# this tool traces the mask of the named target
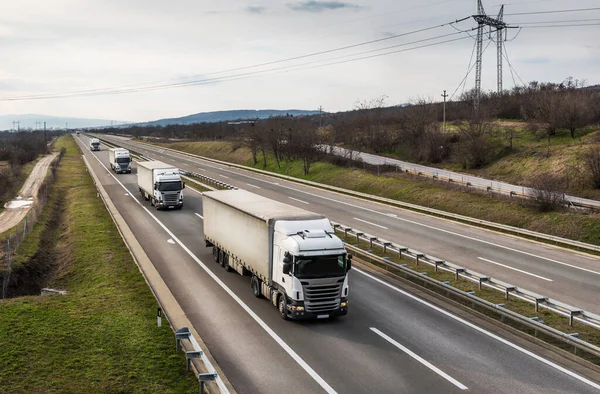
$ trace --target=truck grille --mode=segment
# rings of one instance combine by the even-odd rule
[[[167,193],[163,194],[163,198],[164,204],[169,206],[174,205],[176,205],[178,202],[179,193],[165,194]]]
[[[343,283],[343,279],[339,280],[337,279],[315,280],[308,282],[302,281],[304,294],[306,311],[315,313],[328,312],[332,311],[338,308],[341,300],[341,291]]]

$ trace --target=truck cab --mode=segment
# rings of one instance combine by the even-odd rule
[[[154,203],[157,208],[171,208],[169,207],[181,208],[183,204],[183,190],[185,187],[184,183],[181,178],[177,169],[166,172],[157,172],[155,179],[154,190]]]
[[[111,168],[117,173],[131,173],[131,160],[130,153],[127,149],[121,148],[110,148],[109,151],[109,159]]]
[[[348,288],[348,277],[347,273],[351,266],[350,258],[346,253],[343,242],[335,235],[333,229],[327,219],[308,221],[279,221],[275,223],[273,260],[273,280],[275,287],[279,287],[287,295],[286,312],[288,316],[297,319],[308,319],[333,317],[347,314]]]
[[[93,151],[100,151],[100,140],[96,138],[91,138],[90,143],[90,150]]]

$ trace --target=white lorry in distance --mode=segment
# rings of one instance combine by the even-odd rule
[[[91,138],[90,141],[90,150],[93,151],[100,151],[100,140],[97,138]]]
[[[182,179],[177,168],[159,161],[146,161],[137,163],[137,178],[139,190],[145,200],[150,200],[150,204],[158,209],[167,209],[171,208],[180,209],[183,207],[183,191],[185,184]]]
[[[109,160],[111,168],[114,172],[119,173],[131,173],[131,160],[130,153],[127,149],[121,148],[110,148],[108,154],[109,152]]]
[[[342,240],[336,236],[328,219],[321,215],[310,212],[242,190],[220,190],[203,193],[204,237],[207,248],[212,246],[214,259],[228,271],[237,271],[240,275],[251,276],[251,288],[256,297],[264,296],[276,307],[283,319],[318,319],[346,315],[348,311],[348,272],[351,268],[351,255],[347,254]]]

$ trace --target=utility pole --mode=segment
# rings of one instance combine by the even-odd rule
[[[446,98],[448,97],[448,93],[447,95],[446,90],[444,90],[442,96],[444,100],[443,101],[443,132],[445,135],[446,131]]]
[[[44,126],[44,141],[46,148],[47,146],[47,139],[46,126],[46,122],[43,122]]]
[[[320,105],[319,110],[320,117],[319,120],[319,127],[322,127],[322,113],[323,109],[322,105]]]

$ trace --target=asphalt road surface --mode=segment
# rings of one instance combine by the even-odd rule
[[[598,392],[600,385],[500,336],[397,287],[385,278],[357,267],[351,271],[350,309],[347,317],[329,321],[299,322],[283,321],[269,301],[253,297],[248,277],[226,272],[213,259],[211,250],[204,247],[202,229],[202,201],[200,193],[189,188],[185,190],[184,208],[179,211],[156,211],[141,197],[137,187],[135,164],[131,174],[115,175],[108,170],[107,151],[89,152],[84,136],[80,145],[107,192],[134,233],[188,317],[236,389],[242,393],[322,392],[357,393],[449,393],[466,391],[488,393],[531,393]]]
[[[102,136],[126,148],[132,149],[156,159],[189,171],[198,172],[234,186],[277,200],[325,215],[331,220],[427,254],[494,278],[594,313],[600,313],[600,258],[585,254],[490,231],[446,220],[348,196],[214,163],[166,150],[162,148],[111,136]]]

